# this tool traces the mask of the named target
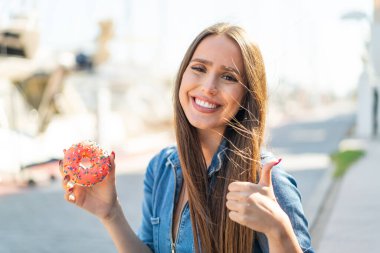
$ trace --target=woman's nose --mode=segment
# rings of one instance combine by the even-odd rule
[[[202,90],[206,93],[212,95],[216,95],[218,91],[217,88],[217,78],[211,75],[204,79],[204,80],[202,84]]]

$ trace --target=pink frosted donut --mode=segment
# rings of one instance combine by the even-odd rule
[[[101,148],[93,141],[84,141],[77,144],[72,145],[69,149],[62,151],[64,152],[63,167],[63,171],[65,174],[70,176],[70,180],[76,184],[89,187],[94,185],[100,182],[109,174],[111,167],[110,158],[107,152]]]

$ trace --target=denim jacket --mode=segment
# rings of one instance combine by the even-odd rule
[[[144,194],[142,223],[139,229],[138,234],[140,240],[148,246],[153,252],[158,253],[176,252],[179,253],[195,252],[194,247],[193,234],[188,202],[186,203],[180,215],[177,236],[172,241],[172,222],[174,205],[178,200],[179,192],[183,182],[183,178],[178,153],[176,147],[169,147],[164,149],[151,160],[146,171],[144,182]],[[301,197],[294,178],[288,174],[278,165],[272,169],[272,181],[275,195],[279,204],[289,217],[298,240],[303,252],[312,253],[314,252],[311,246],[311,240],[308,231],[308,224],[303,212],[301,201]],[[208,170],[208,177],[214,177],[216,172],[220,170],[227,148],[223,141],[214,156]],[[261,233],[257,233],[254,245],[254,253],[269,253],[268,242],[266,236]],[[262,152],[261,157],[262,165],[274,159],[273,155],[268,152]]]

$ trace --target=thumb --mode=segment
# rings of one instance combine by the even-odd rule
[[[110,162],[111,166],[109,176],[114,177],[115,177],[115,167],[116,169],[115,162],[115,153],[116,152],[112,151],[110,157]]]
[[[265,164],[262,168],[260,175],[259,183],[257,183],[261,186],[265,186],[270,187],[272,186],[272,181],[271,176],[272,168],[281,162],[282,159],[278,159],[277,161],[272,161]]]

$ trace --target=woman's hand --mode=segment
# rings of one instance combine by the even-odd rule
[[[277,202],[273,189],[271,177],[271,169],[281,161],[280,160],[267,163],[263,166],[258,184],[247,182],[234,182],[229,185],[226,206],[230,210],[229,217],[234,221],[240,224],[248,227],[256,231],[264,233],[268,239],[269,247],[269,252],[284,253],[301,253],[302,251],[296,236],[294,232],[289,218]]]
[[[63,173],[62,163],[60,160],[60,171],[63,177],[62,184],[66,194],[64,196],[66,200],[84,209],[98,217],[106,228],[115,244],[118,252],[134,252],[153,253],[136,235],[126,220],[121,207],[118,202],[115,183],[115,155],[113,151],[110,156],[111,168],[110,172],[106,178],[101,182],[90,187],[75,185],[71,182],[69,176]]]
[[[59,167],[62,177],[63,175],[62,185],[65,192],[64,198],[69,202],[73,203],[78,206],[84,209],[93,214],[101,220],[105,219],[112,218],[113,212],[118,207],[118,203],[115,182],[115,154],[113,151],[110,156],[111,166],[110,172],[106,178],[101,182],[97,184],[90,187],[85,187],[76,185],[70,180],[70,176],[64,174],[63,169],[62,161],[59,162]]]
[[[272,167],[278,164],[282,159],[270,162],[264,165],[262,169],[260,179],[258,184],[247,182],[234,182],[229,185],[226,206],[230,211],[229,216],[233,221],[257,231],[261,232],[269,236],[275,233],[278,233],[282,223],[285,222],[288,218],[286,214],[279,205],[276,200],[272,185],[271,174]]]

